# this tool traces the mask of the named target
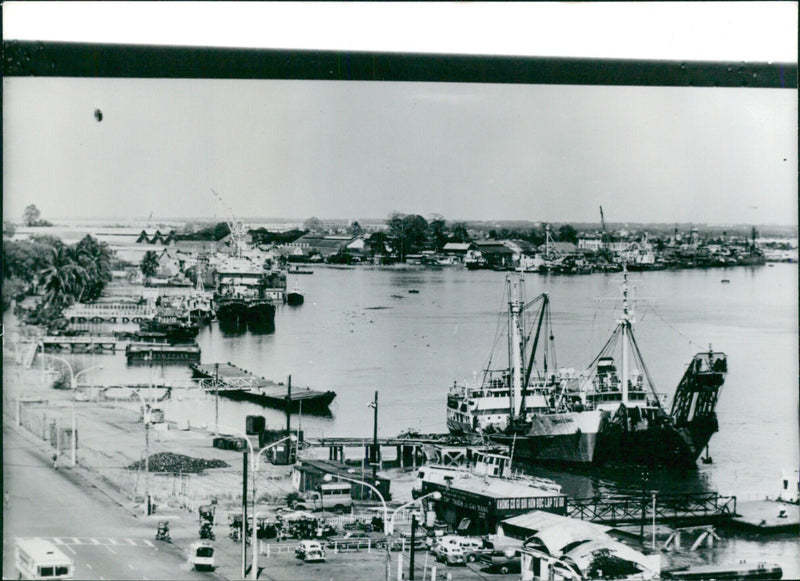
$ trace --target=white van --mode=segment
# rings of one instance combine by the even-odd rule
[[[296,502],[292,508],[299,510],[335,510],[340,511],[352,507],[351,484],[347,482],[331,482],[320,484],[316,490],[306,492],[304,497]]]
[[[195,570],[215,570],[214,547],[209,541],[200,541],[192,544],[190,548],[190,552],[189,561]]]
[[[74,562],[55,546],[52,542],[42,539],[17,539],[15,549],[15,565],[21,579],[73,579],[74,573]]]

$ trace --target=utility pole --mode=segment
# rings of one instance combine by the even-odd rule
[[[215,434],[218,435],[219,431],[218,414],[219,416],[218,399],[218,392],[219,376],[218,378],[219,363],[215,363],[215,375],[214,379],[215,397]]]
[[[147,508],[146,513],[150,516],[152,507],[151,498],[149,463],[149,430],[150,408],[144,401],[145,405],[143,411],[143,420],[145,424],[146,446],[145,452],[146,490],[146,504]]]
[[[376,389],[374,396],[374,401],[371,405],[374,409],[374,420],[373,441],[373,445],[371,457],[373,486],[377,486],[377,464],[379,456],[377,435],[378,429],[378,392]]]
[[[243,514],[241,535],[240,539],[242,544],[242,551],[241,578],[246,579],[246,553],[247,537],[246,533],[247,519],[247,473],[248,469],[247,465],[248,459],[248,453],[246,448],[243,452],[243,476],[242,499],[242,516]]]
[[[641,474],[642,480],[641,514],[640,529],[640,539],[643,545],[645,541],[644,533],[644,529],[646,518],[647,494],[646,490],[648,481],[649,473],[644,469]]]
[[[287,381],[286,411],[286,428],[287,438],[291,433],[290,429],[291,423],[291,375],[289,375]],[[287,441],[286,456],[286,462],[287,464],[291,463],[291,440]]]
[[[416,531],[417,525],[416,516],[412,514],[411,529],[410,543],[409,564],[409,575],[408,580],[413,581],[414,579],[415,557],[415,551],[414,551]]]

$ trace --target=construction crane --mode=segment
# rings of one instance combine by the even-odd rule
[[[226,217],[225,219],[230,231],[233,252],[235,256],[241,256],[241,252],[245,247],[245,233],[243,221],[236,216],[232,209],[222,196],[222,195],[212,188],[211,191],[216,198],[221,202],[226,212]]]
[[[605,245],[607,240],[607,237],[603,209],[600,205],[601,229],[601,249],[605,249]]]

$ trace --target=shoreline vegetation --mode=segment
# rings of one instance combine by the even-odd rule
[[[623,263],[632,271],[762,264],[767,261],[797,262],[797,227],[764,226],[730,225],[725,226],[646,224],[568,224],[519,221],[492,222],[449,221],[440,215],[424,216],[394,212],[382,221],[351,221],[308,218],[304,222],[245,227],[249,243],[269,256],[273,266],[286,267],[288,263],[347,265],[367,264],[374,265],[409,264],[434,267],[451,266],[559,274],[585,274],[590,272],[621,270]],[[164,230],[145,228],[126,245],[143,250],[137,262],[101,238],[115,227],[107,225],[69,245],[54,233],[85,232],[77,226],[57,225],[42,219],[34,203],[26,208],[21,225],[3,222],[3,313],[16,301],[16,313],[26,324],[43,326],[56,331],[66,329],[63,310],[76,303],[91,303],[99,299],[107,285],[122,272],[128,280],[158,286],[196,286],[199,255],[230,251],[231,224],[188,221],[174,228],[163,222]],[[171,247],[193,258],[165,273],[164,257]],[[213,263],[206,274],[206,283],[213,283]],[[30,307],[20,305],[28,297],[38,297]]]

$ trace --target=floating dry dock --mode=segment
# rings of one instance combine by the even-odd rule
[[[319,391],[304,387],[295,387],[282,383],[278,383],[259,376],[229,363],[220,363],[216,364],[191,364],[194,377],[200,379],[205,388],[218,390],[219,394],[232,399],[249,401],[270,407],[296,412],[316,414],[330,414],[329,407],[336,395],[333,391]]]

